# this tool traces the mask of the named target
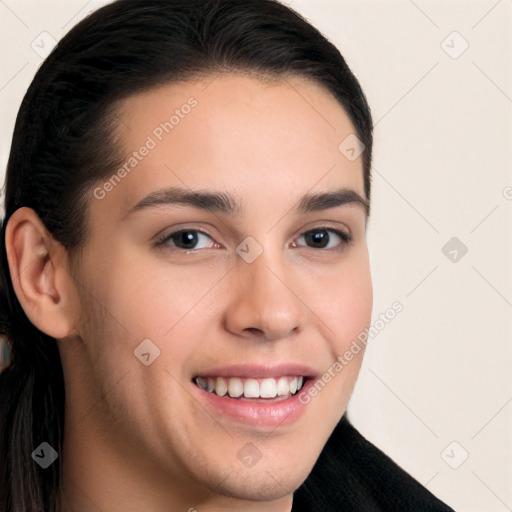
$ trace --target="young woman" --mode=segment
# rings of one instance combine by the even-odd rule
[[[16,123],[6,178],[5,217],[2,226],[2,329],[12,348],[12,364],[0,374],[1,511],[276,511],[446,511],[451,510],[358,433],[344,415],[363,359],[364,344],[354,345],[371,322],[372,289],[365,233],[369,210],[372,120],[363,92],[337,49],[293,10],[273,0],[119,0],[96,11],[70,31],[41,66],[22,103]]]

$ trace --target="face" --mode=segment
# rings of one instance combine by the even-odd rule
[[[167,493],[186,506],[260,500],[291,503],[291,493],[303,482],[346,408],[360,368],[364,349],[315,393],[308,393],[371,321],[372,293],[365,229],[364,187],[361,156],[351,162],[337,146],[355,130],[341,106],[326,90],[311,82],[292,77],[272,83],[241,75],[227,74],[163,87],[126,99],[119,110],[119,138],[125,160],[118,171],[94,188],[88,212],[90,235],[73,276],[80,302],[75,339],[58,340],[67,384],[65,460],[94,461],[94,474],[83,478],[83,489],[95,479],[98,488],[116,475],[127,483],[132,475],[143,486]],[[78,478],[80,470],[76,464],[72,474]]]

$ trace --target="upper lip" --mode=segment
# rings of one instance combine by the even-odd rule
[[[301,376],[309,378],[315,378],[318,373],[309,366],[298,363],[268,363],[253,364],[242,363],[212,368],[199,372],[194,377],[219,377],[260,378],[290,376]]]

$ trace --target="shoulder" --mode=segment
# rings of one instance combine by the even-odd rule
[[[321,510],[325,512],[331,511],[358,512],[404,511],[425,512],[453,512],[453,509],[441,501],[379,449],[360,434],[350,422],[345,413],[331,435],[309,476],[294,494],[292,512],[297,512]]]

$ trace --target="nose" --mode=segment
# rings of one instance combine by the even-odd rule
[[[237,262],[236,268],[230,273],[230,298],[225,317],[226,329],[231,332],[246,339],[255,338],[265,341],[273,341],[295,335],[302,330],[306,312],[304,304],[293,289],[292,269],[288,269],[280,256],[270,257],[268,251],[264,251],[253,263],[247,263],[240,258]]]

